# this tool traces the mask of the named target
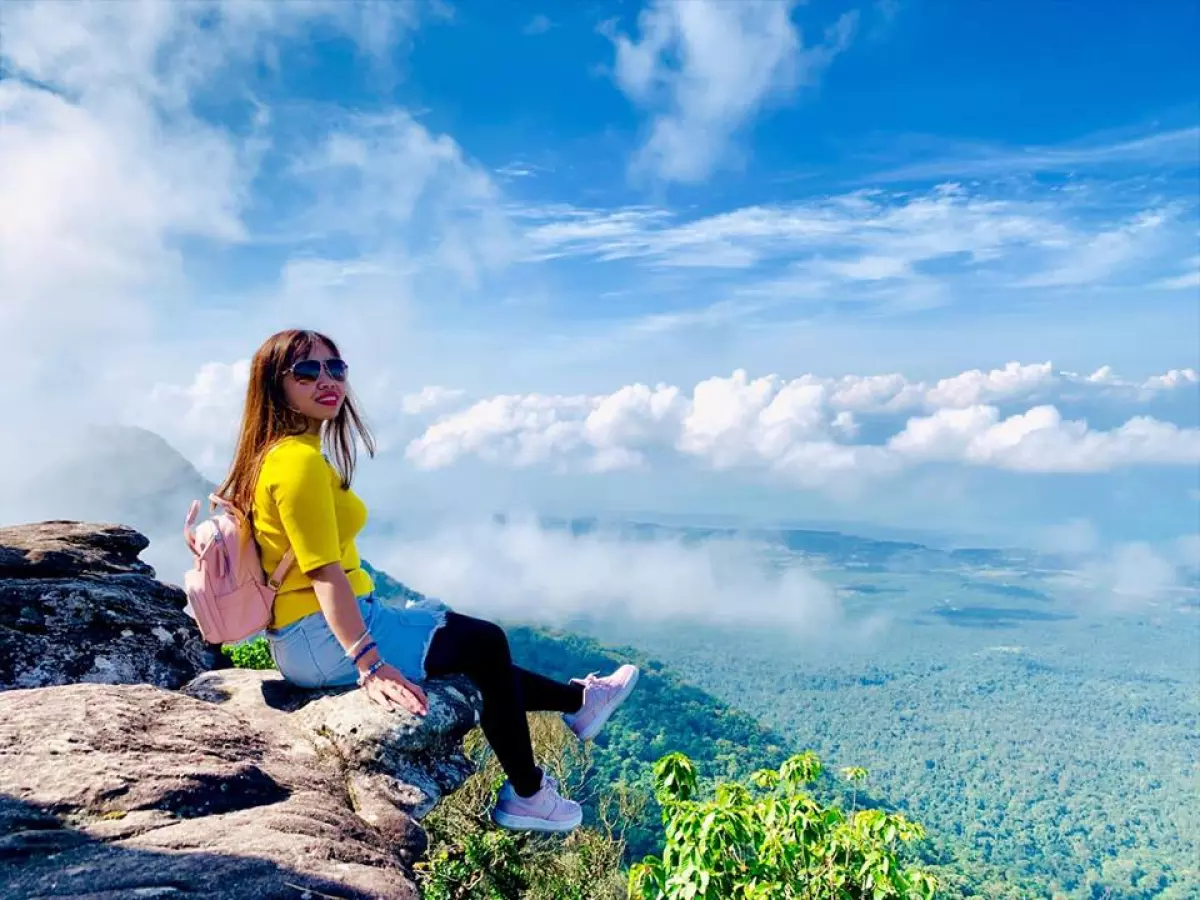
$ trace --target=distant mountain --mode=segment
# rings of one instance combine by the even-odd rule
[[[155,569],[159,578],[177,585],[192,562],[181,536],[183,523],[191,500],[203,500],[216,488],[177,450],[156,433],[142,428],[122,426],[82,427],[24,464],[23,478],[0,491],[0,525],[59,519],[111,523],[130,526],[148,537],[151,543],[141,557]]]
[[[52,456],[39,461],[31,476],[17,491],[17,496],[5,498],[5,507],[12,506],[28,521],[39,519],[80,519],[121,523],[152,536],[170,530],[180,530],[190,500],[204,498],[217,487],[201,475],[185,457],[160,436],[143,428],[123,426],[92,426],[79,431],[77,437]]]

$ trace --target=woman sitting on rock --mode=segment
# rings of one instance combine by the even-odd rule
[[[464,674],[478,687],[483,699],[481,726],[507,777],[491,817],[504,828],[567,832],[581,823],[581,806],[559,795],[556,782],[535,765],[526,711],[559,711],[580,740],[592,739],[635,686],[639,670],[627,664],[605,678],[592,675],[563,684],[513,665],[505,632],[493,623],[454,612],[388,605],[374,598],[372,576],[364,570],[354,540],[368,519],[365,505],[350,488],[355,465],[357,433],[373,456],[374,444],[351,397],[345,364],[332,340],[312,331],[288,330],[272,335],[254,354],[238,442],[231,470],[218,493],[250,517],[265,572],[272,573],[290,547],[296,560],[280,583],[267,638],[275,664],[286,679],[305,688],[359,684],[373,701],[390,710],[399,705],[419,716],[427,711],[427,698],[417,683],[431,677]],[[331,449],[336,469],[322,452]]]

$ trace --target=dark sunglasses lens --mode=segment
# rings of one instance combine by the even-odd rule
[[[345,380],[347,375],[348,367],[347,363],[340,359],[334,358],[326,361],[326,368],[331,378],[340,382]]]
[[[309,382],[316,381],[320,375],[321,367],[320,361],[314,360],[303,360],[294,364],[292,368],[292,372],[295,378],[301,382]]]

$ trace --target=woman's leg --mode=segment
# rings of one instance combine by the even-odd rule
[[[578,712],[583,703],[584,689],[582,684],[574,683],[565,684],[513,665],[512,668],[519,681],[527,712],[546,711],[554,711],[571,714]]]
[[[464,673],[476,686],[483,696],[482,729],[517,794],[523,797],[531,797],[541,787],[542,773],[535,763],[526,715],[531,710],[577,711],[582,704],[583,686],[576,684],[562,684],[513,666],[507,638],[503,630],[493,623],[449,611],[444,626],[436,632],[425,659],[425,670],[430,677]]]

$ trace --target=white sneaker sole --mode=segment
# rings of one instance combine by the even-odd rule
[[[625,702],[640,678],[640,670],[635,667],[633,676],[618,695],[615,701],[608,707],[606,711],[593,720],[587,729],[577,735],[580,741],[588,741],[594,739],[603,728],[613,713]]]
[[[492,821],[501,827],[512,830],[533,831],[559,833],[572,831],[580,826],[582,822],[582,812],[574,819],[558,822],[553,822],[542,818],[517,816],[494,810],[492,814]]]

